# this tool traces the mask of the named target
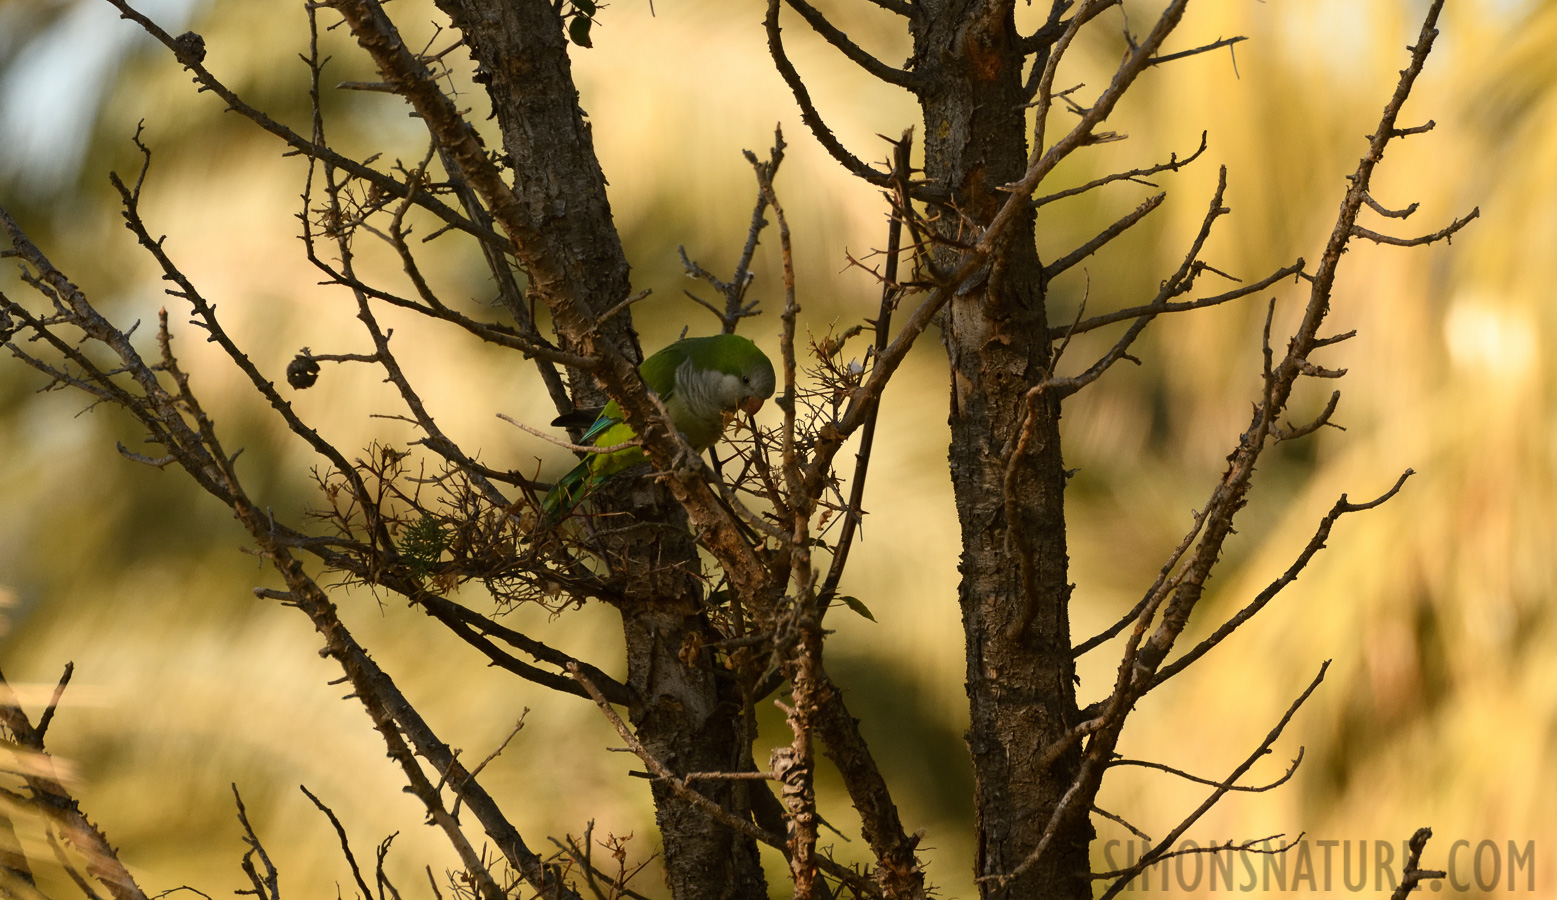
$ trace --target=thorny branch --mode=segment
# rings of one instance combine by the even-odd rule
[[[859,47],[843,32],[826,19],[824,15],[804,0],[785,0],[815,31],[857,65],[873,76],[884,82],[916,92],[922,90],[922,80],[910,72],[887,65]],[[774,53],[782,53],[781,48]]]
[[[147,900],[146,896],[101,830],[91,822],[62,782],[44,743],[44,734],[72,669],[68,666],[49,705],[36,728],[15,699],[15,694],[4,675],[0,672],[0,725],[9,736],[10,752],[18,758],[16,766],[31,796],[14,795],[10,798],[38,812],[66,841],[86,858],[85,872],[104,886],[113,900]],[[63,867],[74,875],[74,867],[67,864]],[[82,887],[89,897],[94,894],[89,888]]]
[[[243,841],[250,847],[242,857],[240,865],[254,887],[250,890],[240,890],[235,893],[252,895],[258,900],[279,900],[279,874],[248,818],[246,809],[235,783],[232,788],[238,819],[244,831]],[[263,875],[253,861],[256,856],[264,870]]]
[[[304,785],[298,785],[301,791],[328,819],[336,833],[344,856],[352,873],[353,877],[364,900],[371,900],[373,893],[367,886],[351,848],[346,830],[335,813]],[[245,821],[245,828],[249,827]]]
[[[689,297],[715,314],[720,320],[723,333],[733,334],[741,318],[760,314],[757,301],[745,302],[745,295],[754,278],[751,267],[761,232],[767,224],[764,214],[768,207],[768,194],[759,186],[745,244],[729,281],[723,281],[689,258],[683,246],[677,248],[688,275],[705,281],[721,293],[725,300],[724,310],[719,309],[688,292]],[[785,144],[780,130],[776,128],[774,145],[764,166],[769,181],[775,178],[784,157]]]
[[[219,80],[202,64],[204,53],[193,50],[190,42],[172,36],[124,0],[107,0],[124,18],[132,21],[169,49],[183,66],[194,74],[202,89],[217,95],[230,110],[237,112],[308,157],[330,162],[392,196],[409,197],[451,226],[501,248],[505,243],[500,235],[477,226],[424,190],[417,190],[364,164],[310,141],[248,104]]]
[[[1216,784],[1212,793],[1165,837],[1147,852],[1132,866],[1125,870],[1105,892],[1099,900],[1109,900],[1123,890],[1138,873],[1170,851],[1176,841],[1218,801],[1235,786],[1237,781],[1260,759],[1267,754],[1297,711],[1322,682],[1329,665],[1328,659],[1304,692],[1296,699],[1258,747],[1223,781]]]
[[[1430,7],[1411,58],[1370,142],[1370,149],[1354,174],[1335,227],[1311,284],[1308,307],[1279,365],[1266,364],[1262,400],[1256,407],[1253,423],[1229,458],[1229,468],[1204,508],[1196,514],[1192,529],[1171,555],[1156,583],[1136,609],[1135,627],[1123,650],[1113,693],[1082,714],[1102,724],[1090,730],[1079,773],[1052,812],[1038,844],[1013,871],[988,877],[1003,885],[1032,867],[1041,857],[1062,822],[1090,808],[1126,720],[1136,701],[1160,682],[1159,665],[1185,626],[1232,527],[1233,517],[1244,504],[1256,462],[1272,437],[1297,379],[1302,375],[1332,377],[1337,374],[1309,363],[1308,353],[1330,342],[1317,336],[1327,312],[1337,266],[1354,231],[1356,215],[1366,198],[1371,176],[1388,140],[1398,135],[1393,123],[1426,59],[1436,33],[1434,24],[1443,3],[1439,0]],[[1194,277],[1197,255],[1212,222],[1221,212],[1221,186],[1195,243],[1178,274],[1165,287]],[[1088,383],[1125,352],[1138,330],[1135,326],[1085,375],[1059,383],[1073,390]],[[1188,822],[1226,792],[1218,790]],[[1164,614],[1154,631],[1147,635],[1160,608]],[[1045,759],[1057,758],[1057,746],[1044,752]],[[1054,382],[1045,382],[1033,390],[1055,389]],[[1387,500],[1400,486],[1396,487],[1370,506]],[[1291,571],[1279,584],[1283,586],[1297,575]],[[1082,740],[1083,734],[1073,731],[1070,741]]]
[[[932,239],[913,202],[950,200],[911,175],[911,133],[895,143],[891,171],[878,170],[856,158],[830,132],[785,53],[778,23],[780,0],[768,0],[768,46],[805,122],[834,158],[865,181],[887,188],[893,206],[875,337],[863,368],[839,368],[832,360],[848,336],[818,348],[824,401],[802,387],[795,346],[798,313],[789,232],[772,180],[784,152],[781,134],[767,163],[757,166],[759,192],[743,253],[729,283],[715,278],[682,254],[687,269],[724,294],[724,309],[711,308],[727,334],[757,309],[744,299],[766,210],[779,224],[787,303],[783,312],[784,421],[776,471],[767,460],[774,434],[753,429],[731,485],[709,476],[650,395],[625,350],[600,335],[647,292],[609,299],[601,312],[582,303],[559,265],[560,249],[521,203],[469,122],[438,84],[437,57],[411,52],[377,0],[331,2],[381,69],[383,90],[404,97],[431,136],[427,154],[401,179],[339,155],[328,145],[317,93],[322,68],[316,30],[307,60],[313,83],[314,132],[308,139],[282,127],[247,105],[204,67],[186,37],[172,38],[121,0],[108,0],[174,52],[205,89],[310,159],[302,219],[308,257],[332,283],[350,290],[373,353],[304,355],[316,359],[376,363],[400,395],[421,442],[450,467],[432,477],[408,476],[396,460],[350,460],[305,423],[217,320],[214,307],[180,271],[139,217],[139,200],[151,153],[132,189],[115,176],[128,227],[216,342],[288,427],[329,463],[321,478],[334,538],[307,535],[282,523],[246,494],[178,362],[164,313],[158,331],[159,361],[145,361],[0,210],[25,279],[52,303],[45,316],[0,297],[5,321],[43,342],[63,363],[9,347],[52,386],[85,390],[96,401],[124,405],[167,453],[161,457],[120,450],[127,458],[159,467],[176,463],[234,512],[287,590],[258,590],[308,614],[423,806],[460,855],[477,893],[487,900],[506,895],[456,816],[463,803],[480,823],[506,861],[542,897],[577,897],[556,867],[531,851],[476,780],[352,637],[294,551],[303,550],[335,572],[403,594],[501,668],[558,691],[592,699],[656,778],[682,799],[725,826],[786,854],[799,898],[831,895],[823,874],[861,896],[924,897],[918,834],[908,835],[857,725],[822,665],[822,625],[864,512],[862,502],[881,396],[905,357],[948,300],[985,269],[1033,208],[1124,180],[1144,180],[1195,161],[1206,149],[1037,198],[1033,194],[1057,165],[1079,149],[1111,138],[1097,130],[1136,78],[1150,66],[1236,44],[1241,36],[1172,54],[1160,53],[1188,0],[1171,2],[1090,107],[1080,107],[1052,86],[1060,61],[1082,26],[1115,4],[1111,0],[1055,3],[1048,25],[1022,41],[1035,58],[1029,84],[1037,99],[1036,132],[1025,172],[987,226],[960,246],[951,264],[934,268],[925,252]],[[787,679],[791,742],[775,751],[770,772],[679,773],[649,753],[610,707],[639,699],[602,671],[447,599],[466,580],[480,580],[502,602],[621,602],[588,561],[592,546],[583,540],[537,539],[525,528],[534,482],[488,469],[446,436],[400,366],[375,302],[454,324],[479,339],[524,352],[535,360],[560,413],[569,407],[557,364],[595,374],[723,569],[728,601],[707,611],[730,638],[719,647],[687,650],[764,661],[746,696],[765,696]],[[1225,793],[1260,789],[1236,785],[1323,678],[1324,668],[1258,750],[1222,783],[1156,765],[1113,758],[1113,747],[1136,700],[1180,672],[1264,607],[1321,548],[1339,515],[1374,507],[1396,494],[1410,471],[1387,494],[1364,505],[1342,497],[1293,566],[1205,642],[1164,666],[1243,503],[1255,462],[1269,442],[1300,437],[1330,422],[1339,395],[1311,423],[1283,429],[1277,424],[1298,377],[1336,377],[1308,355],[1344,337],[1319,338],[1338,259],[1353,237],[1410,247],[1450,239],[1479,212],[1419,238],[1389,238],[1355,224],[1364,202],[1386,218],[1408,216],[1382,207],[1367,194],[1372,169],[1390,139],[1424,132],[1394,122],[1435,36],[1436,3],[1358,171],[1318,270],[1302,324],[1279,365],[1268,362],[1254,421],[1231,457],[1225,477],[1138,605],[1103,635],[1082,643],[1078,656],[1132,625],[1112,694],[1085,710],[1065,739],[1041,751],[1044,767],[1084,740],[1084,764],[1048,821],[1041,841],[1013,871],[986,877],[1002,884],[1032,868],[1065,818],[1089,811],[1106,768],[1153,765],[1216,789],[1196,810],[1104,896],[1146,867]],[[1104,356],[1076,377],[1048,377],[1030,389],[1015,463],[1032,439],[1032,405],[1046,391],[1064,398],[1102,376],[1159,314],[1195,310],[1255,294],[1305,269],[1302,260],[1239,288],[1184,301],[1201,273],[1222,274],[1199,258],[1216,218],[1226,214],[1224,170],[1210,208],[1180,268],[1151,302],[1050,329],[1051,340],[1130,320],[1133,324]],[[423,277],[405,218],[414,205],[479,240],[513,326],[483,323],[448,308]],[[812,777],[818,736],[839,768],[878,867],[868,876],[834,862],[816,843],[820,821]],[[780,782],[788,835],[732,814],[689,786],[700,779],[773,778]],[[354,239],[359,233],[384,239],[395,251],[416,292],[408,298],[373,285],[353,268]],[[785,0],[826,40],[879,79],[912,91],[922,88],[917,74],[885,65],[848,39],[806,0]],[[1165,195],[1156,195],[1044,270],[1044,280],[1060,276],[1156,209]],[[276,875],[238,800],[251,851],[244,857],[259,900],[276,900]],[[119,358],[107,371],[58,332],[64,325],[82,330]],[[830,515],[843,523],[820,587],[811,554]],[[1061,97],[1079,121],[1053,144],[1045,143],[1048,114]],[[857,458],[849,497],[836,484],[835,457],[858,434]],[[564,850],[599,896],[588,838]],[[540,336],[530,300],[545,302],[561,337],[557,345]],[[909,228],[915,273],[900,280],[901,228]],[[766,497],[773,509],[749,509],[736,496],[743,491]],[[141,896],[88,867],[119,899]],[[908,18],[919,14],[903,0],[872,1]],[[451,180],[434,186],[428,168],[435,154]],[[561,672],[531,665],[496,645],[498,640]],[[896,307],[911,294],[918,300],[893,333]],[[64,685],[34,731],[38,748]],[[315,248],[318,239],[333,241],[334,264]],[[434,195],[452,190],[463,216]],[[525,496],[511,498],[494,481],[519,485]],[[521,294],[514,269],[529,276],[529,297]]]
[[[1214,843],[1203,847],[1186,847],[1161,854],[1153,860],[1152,865],[1160,865],[1171,858],[1200,854],[1231,853],[1250,853],[1273,856],[1286,853],[1298,846],[1303,835],[1279,847],[1268,847],[1269,841],[1286,836],[1279,833],[1237,842],[1229,840],[1219,845]],[[1092,879],[1117,878],[1131,869],[1118,869],[1105,872],[1092,873]],[[1133,873],[1132,878],[1139,876],[1144,869]]]
[[[789,845],[783,837],[766,831],[751,822],[736,818],[717,804],[690,787],[684,777],[678,776],[643,746],[605,698],[582,672],[572,668],[569,674],[579,681],[631,751],[640,759],[654,776],[670,786],[677,796],[702,812],[732,829],[781,851],[788,851]],[[814,857],[815,865],[865,896],[881,897],[880,889],[872,882],[823,856]]]
[[[484,868],[479,855],[447,812],[415,756],[420,755],[444,774],[448,784],[474,813],[512,866],[537,890],[558,890],[554,877],[527,847],[488,794],[468,774],[341,623],[331,602],[287,547],[300,537],[248,498],[233,467],[233,455],[226,452],[174,357],[165,312],[158,333],[161,362],[147,364],[123,332],[112,326],[22,233],[2,210],[0,218],[18,255],[33,268],[35,282],[62,300],[59,320],[82,330],[117,355],[121,368],[107,373],[53,333],[53,323],[28,317],[29,326],[80,367],[83,383],[129,411],[207,491],[229,506],[255,543],[262,558],[269,560],[287,585],[287,602],[306,613],[326,640],[326,655],[337,659],[418,797],[455,847],[487,900],[497,900],[501,893]],[[286,422],[350,479],[353,495],[371,506],[375,495],[341,454],[303,423],[224,331],[213,309],[144,228],[137,213],[140,182],[132,190],[118,181],[129,226],[197,314],[196,324],[221,346]],[[375,507],[364,511],[381,547],[393,546]],[[132,395],[114,377],[118,371],[128,375],[142,393]],[[171,378],[176,393],[169,393],[157,376],[162,371]],[[327,548],[310,544],[310,551],[335,560]],[[7,299],[6,309],[23,309]]]
[[[890,182],[890,174],[873,168],[845,148],[822,119],[813,102],[803,79],[790,61],[784,48],[778,16],[782,0],[768,0],[765,22],[770,54],[778,71],[790,89],[800,107],[802,119],[819,143],[842,165],[854,175],[874,185],[885,186]]]

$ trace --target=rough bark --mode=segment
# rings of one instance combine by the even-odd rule
[[[531,228],[545,246],[527,248],[546,255],[568,296],[596,316],[625,299],[630,292],[629,267],[611,216],[605,181],[571,73],[563,20],[552,3],[535,0],[439,0],[439,5],[462,31],[489,94],[503,143],[501,160],[512,170],[513,191]],[[664,490],[622,492],[621,505],[604,496],[600,507],[626,511],[638,522],[673,522],[675,527],[634,529],[602,538],[615,570],[624,574],[622,613],[629,685],[636,697],[628,715],[642,744],[675,773],[738,770],[751,751],[738,711],[695,648],[712,638],[702,615],[698,556],[683,514]],[[670,887],[676,898],[766,898],[767,891],[755,843],[678,800],[661,784],[652,787]],[[600,328],[598,335],[634,361],[643,357],[625,310]],[[737,816],[749,818],[746,785],[703,781],[699,789]],[[596,405],[604,396],[590,378],[576,378],[572,387],[577,405]]]
[[[1064,471],[1058,436],[1059,400],[1040,395],[1034,432],[1017,460],[1027,391],[1045,378],[1051,358],[1042,267],[1034,245],[1034,215],[1026,211],[991,264],[948,304],[941,326],[952,374],[950,467],[962,535],[960,601],[967,644],[966,684],[972,717],[968,737],[975,777],[978,877],[1009,873],[1029,854],[1079,766],[1080,750],[1072,750],[1044,767],[1038,758],[1077,718],[1068,616],[1067,556],[1063,514]],[[913,19],[914,71],[922,78],[926,176],[950,192],[956,209],[978,226],[987,225],[1007,195],[998,188],[1021,179],[1028,163],[1022,65],[1011,0],[922,0]],[[982,881],[984,897],[1087,897],[1090,822],[1082,815],[1062,823],[1041,863],[1003,887]],[[956,214],[938,220],[945,236],[960,239]]]
[[[590,127],[580,108],[561,18],[551,3],[540,0],[439,0],[439,5],[463,35],[478,66],[476,78],[485,84],[503,141],[501,161],[511,169],[513,190],[527,219],[546,246],[537,249],[560,269],[569,295],[597,314],[629,295],[629,266],[611,216],[605,178],[594,149]],[[604,336],[635,358],[641,358],[626,314],[616,317]]]

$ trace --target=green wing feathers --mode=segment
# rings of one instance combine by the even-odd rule
[[[770,359],[753,343],[744,337],[723,334],[679,340],[649,357],[638,367],[645,384],[665,404],[673,423],[697,451],[705,450],[721,437],[727,418],[739,411],[754,413],[774,391],[775,375]],[[600,482],[645,460],[642,450],[636,446],[609,453],[592,453],[562,477],[542,501],[541,508],[546,525],[557,523]],[[606,406],[578,443],[602,448],[627,443],[637,435],[623,420],[620,407],[614,401]]]

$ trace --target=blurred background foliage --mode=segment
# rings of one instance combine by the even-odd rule
[[[1553,551],[1557,424],[1545,351],[1557,333],[1550,285],[1556,282],[1557,2],[1454,0],[1405,123],[1436,119],[1434,132],[1392,145],[1375,194],[1387,207],[1422,206],[1408,222],[1367,223],[1397,233],[1427,233],[1479,204],[1483,217],[1451,245],[1409,251],[1356,243],[1342,267],[1332,327],[1359,332],[1321,360],[1345,368],[1339,424],[1270,456],[1198,621],[1205,633],[1283,570],[1339,495],[1371,499],[1410,466],[1419,474],[1382,510],[1345,518],[1308,572],[1239,636],[1143,705],[1121,751],[1221,778],[1259,741],[1324,659],[1334,659],[1327,682],[1251,778],[1275,777],[1302,745],[1307,758],[1292,784],[1270,795],[1234,795],[1190,833],[1201,842],[1270,835],[1398,841],[1431,823],[1437,862],[1454,839],[1536,841],[1538,884],[1551,889],[1557,717]],[[86,410],[81,396],[37,393],[37,374],[11,363],[0,369],[0,662],[35,712],[67,659],[77,675],[50,739],[83,802],[152,891],[190,884],[216,896],[243,884],[229,782],[236,782],[292,896],[329,897],[349,878],[328,824],[295,788],[305,783],[343,818],[359,855],[397,831],[388,871],[409,897],[455,860],[422,820],[356,702],[342,701],[303,618],[249,592],[273,577],[240,549],[240,530],[182,475],[135,466],[112,451],[140,438],[113,409]],[[191,84],[169,56],[98,0],[0,0],[0,197],[65,272],[120,321],[153,321],[163,287],[121,224],[105,172],[134,173],[136,123],[154,154],[143,209],[264,372],[277,380],[295,351],[367,352],[346,293],[319,287],[296,238],[303,163]],[[1054,319],[1141,303],[1179,260],[1225,163],[1231,207],[1205,257],[1224,272],[1250,279],[1301,256],[1316,262],[1351,171],[1417,31],[1422,0],[1196,4],[1171,49],[1247,34],[1238,47],[1152,70],[1110,123],[1128,136],[1055,176],[1069,183],[1191,152],[1207,131],[1210,150],[1193,167],[1159,181],[1170,199],[1137,229],[1053,286]],[[740,149],[766,150],[779,122],[791,146],[777,185],[794,229],[804,326],[817,336],[874,314],[873,280],[845,262],[884,244],[885,205],[818,151],[767,58],[757,5],[709,0],[635,0],[607,7],[575,67],[638,287],[656,291],[635,309],[646,348],[716,324],[685,297],[677,244],[716,273],[734,264],[756,190]],[[945,361],[933,339],[918,349],[887,396],[864,536],[845,585],[880,621],[839,616],[827,657],[892,778],[909,828],[925,828],[931,879],[949,896],[971,897],[970,793],[956,580],[957,530],[945,469]],[[1137,356],[1068,404],[1065,423],[1077,640],[1101,630],[1139,597],[1210,491],[1256,397],[1263,299],[1157,322]],[[567,832],[632,833],[637,856],[654,850],[649,797],[595,709],[495,672],[420,614],[362,592],[340,593],[344,617],[447,741],[480,760],[530,708],[525,728],[484,777],[534,846]],[[527,363],[388,312],[405,363],[446,429],[494,465],[558,473],[563,453],[496,420],[497,412],[540,425],[553,415]],[[209,67],[255,106],[306,132],[306,20],[299,4],[148,0],[141,6],[174,33],[192,27],[206,37]],[[317,498],[306,448],[277,427],[221,357],[182,326],[177,348],[256,496],[293,521]],[[869,81],[786,16],[789,51],[842,142],[871,159],[917,117],[909,98]],[[296,407],[342,448],[412,441],[382,380],[364,366],[331,366]],[[426,135],[391,96],[331,90],[324,97],[331,138],[343,151],[415,163]],[[1103,793],[1106,807],[1160,838],[1206,791],[1145,770],[1121,770]],[[1132,184],[1043,208],[1039,248],[1051,258],[1084,240],[1152,192]],[[496,317],[492,287],[471,245],[449,236],[425,246],[423,265],[445,302]],[[553,618],[529,609],[512,617],[547,641],[611,668],[621,640],[609,610],[584,609]],[[896,20],[867,3],[822,3],[845,31],[889,61],[909,53]],[[1114,13],[1061,70],[1062,83],[1102,84],[1123,43]],[[429,1],[403,0],[390,7],[413,45],[451,41]],[[374,78],[342,29],[324,33],[328,83]],[[747,333],[775,349],[778,267],[772,238],[755,288],[769,304]],[[1099,649],[1081,663],[1083,702],[1106,692],[1114,657]],[[1065,362],[1079,369],[1114,337],[1106,332],[1074,341]],[[1278,288],[1277,332],[1300,311],[1304,284]],[[365,248],[361,265],[403,288],[388,257]],[[459,72],[451,84],[483,120],[485,99]],[[1129,3],[1131,24],[1149,22],[1156,5]],[[830,820],[854,834],[836,789]],[[9,268],[2,289],[26,294]],[[30,856],[49,853],[22,829]],[[1330,384],[1302,402],[1320,409]],[[1099,819],[1104,838],[1129,835]]]

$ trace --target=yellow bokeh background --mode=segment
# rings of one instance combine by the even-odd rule
[[[1414,468],[1403,493],[1378,510],[1342,518],[1324,551],[1288,591],[1203,663],[1142,703],[1120,751],[1221,779],[1254,748],[1327,658],[1329,676],[1249,781],[1273,781],[1303,746],[1305,763],[1281,790],[1230,796],[1187,835],[1201,843],[1271,835],[1398,844],[1422,824],[1437,830],[1426,860],[1442,866],[1454,840],[1533,843],[1536,893],[1552,892],[1557,714],[1554,518],[1557,424],[1546,352],[1557,333],[1549,286],[1556,281],[1557,3],[1450,0],[1436,49],[1402,120],[1436,129],[1391,145],[1374,186],[1381,204],[1421,207],[1404,223],[1364,214],[1367,227],[1407,235],[1434,231],[1477,206],[1482,216],[1450,244],[1408,250],[1356,242],[1342,264],[1330,329],[1359,333],[1314,361],[1349,374],[1299,391],[1294,418],[1341,390],[1340,426],[1271,452],[1189,637],[1206,634],[1288,567],[1339,495],[1370,500]],[[67,659],[77,670],[50,739],[77,795],[151,892],[188,884],[215,896],[246,885],[229,783],[236,783],[290,895],[325,898],[352,887],[332,829],[295,786],[304,783],[342,817],[360,860],[396,831],[386,869],[405,896],[431,896],[424,865],[441,874],[455,859],[409,797],[356,701],[343,700],[305,618],[249,591],[274,584],[223,510],[176,472],[137,467],[112,450],[140,439],[121,414],[67,393],[35,394],[41,378],[8,358],[0,369],[0,664],[34,714]],[[97,0],[0,0],[0,198],[68,274],[147,347],[157,308],[169,306],[180,352],[253,494],[292,522],[317,498],[307,474],[320,461],[272,421],[215,348],[203,342],[121,226],[105,171],[134,172],[136,122],[154,153],[143,214],[262,370],[278,381],[293,352],[370,352],[348,293],[319,285],[296,237],[303,163],[192,84],[171,58]],[[1142,303],[1178,263],[1225,164],[1229,206],[1204,259],[1247,281],[1301,256],[1315,265],[1351,172],[1404,63],[1425,4],[1412,0],[1257,2],[1193,3],[1169,50],[1245,34],[1246,43],[1149,71],[1109,124],[1130,139],[1093,148],[1055,174],[1065,185],[1210,146],[1193,167],[1155,179],[1169,200],[1140,227],[1054,284],[1054,319]],[[635,0],[607,6],[575,70],[638,287],[655,293],[634,309],[647,348],[715,323],[691,301],[675,248],[727,275],[744,239],[755,188],[741,149],[765,153],[778,123],[790,145],[777,185],[795,235],[803,326],[817,335],[875,314],[873,280],[846,262],[884,244],[885,208],[874,190],[850,180],[813,142],[766,54],[760,4],[696,0]],[[839,614],[827,658],[888,771],[909,829],[924,828],[930,879],[948,897],[974,896],[962,646],[956,602],[957,527],[946,472],[946,361],[931,333],[887,394],[863,535],[844,588],[870,605],[877,623]],[[1264,297],[1157,322],[1136,356],[1068,403],[1064,420],[1076,639],[1098,632],[1138,599],[1209,494],[1257,396]],[[474,761],[493,751],[528,707],[525,728],[483,777],[535,850],[566,833],[629,834],[638,859],[655,850],[648,794],[596,709],[486,668],[472,651],[402,603],[358,590],[339,594],[342,615],[443,737]],[[406,367],[444,429],[492,465],[559,472],[566,454],[497,420],[496,414],[544,425],[553,413],[529,364],[453,332],[386,312]],[[145,7],[172,31],[199,30],[211,69],[250,101],[301,131],[307,122],[303,5],[165,0]],[[867,79],[786,15],[789,52],[840,140],[870,160],[918,117],[910,97]],[[410,441],[391,389],[367,366],[329,366],[317,388],[292,395],[299,413],[344,449]],[[426,136],[389,95],[327,91],[329,129],[343,151],[415,163]],[[1115,772],[1098,803],[1159,839],[1209,790],[1142,769]],[[1040,212],[1039,251],[1055,258],[1156,191],[1123,184]],[[513,615],[534,636],[616,671],[622,638],[607,609]],[[496,317],[492,287],[473,247],[449,236],[426,246],[423,269],[452,306]],[[898,22],[871,3],[823,4],[852,37],[893,63],[910,52]],[[1060,82],[1097,91],[1118,57],[1121,18],[1112,10],[1061,71]],[[746,333],[776,349],[777,238],[767,236],[753,290],[768,306]],[[450,42],[431,3],[403,0],[388,7],[417,46]],[[342,28],[324,33],[329,83],[374,77]],[[851,813],[824,771],[824,801],[840,858],[863,859]],[[1081,661],[1083,703],[1108,691],[1115,660],[1109,644]],[[1109,332],[1073,341],[1062,364],[1079,371],[1114,338]],[[1276,286],[1276,333],[1300,312],[1305,283]],[[363,244],[360,267],[407,291],[388,254]],[[29,857],[49,859],[48,847],[17,821]],[[456,77],[460,100],[485,116],[481,93]],[[1129,25],[1144,29],[1156,5],[1130,2]],[[0,287],[19,301],[27,292],[9,272]],[[1129,835],[1098,818],[1103,841]],[[1042,11],[1017,5],[1026,29]],[[654,873],[634,886],[658,896]]]

